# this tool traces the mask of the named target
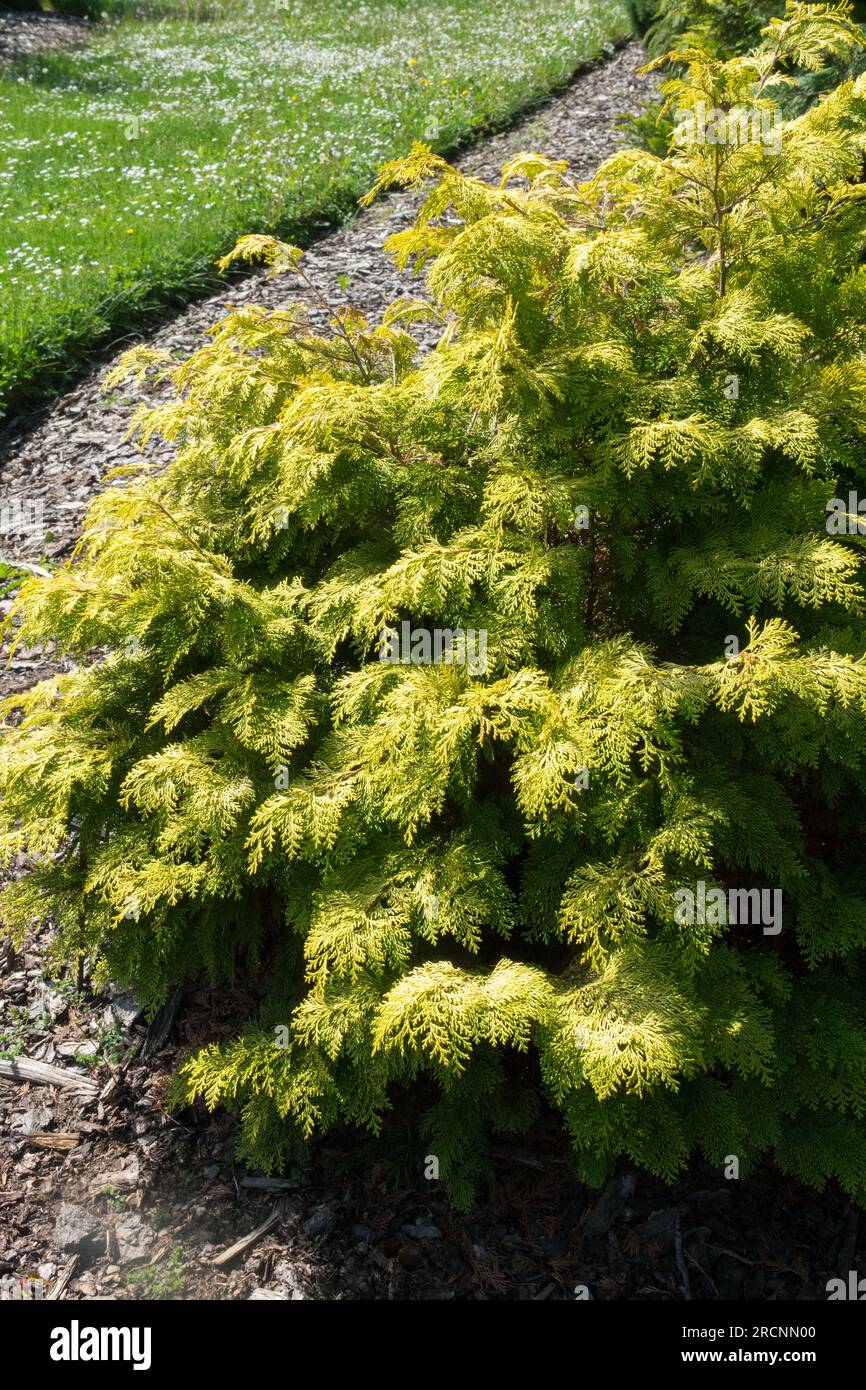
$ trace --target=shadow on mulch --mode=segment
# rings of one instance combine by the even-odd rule
[[[232,1127],[223,1118],[179,1131],[151,1174],[143,1211],[162,1213],[159,1244],[182,1250],[188,1276],[182,1297],[231,1299],[257,1297],[368,1300],[735,1300],[826,1300],[826,1281],[866,1261],[866,1243],[859,1236],[857,1212],[836,1189],[819,1196],[767,1169],[747,1182],[726,1181],[700,1164],[671,1188],[641,1174],[620,1173],[599,1194],[570,1176],[552,1128],[538,1131],[518,1149],[504,1146],[496,1152],[496,1177],[484,1186],[471,1213],[454,1212],[435,1183],[395,1179],[384,1162],[360,1171],[350,1140],[321,1146],[301,1178],[286,1180],[286,1189],[239,1186],[268,1180],[243,1175],[231,1163]],[[256,1228],[274,1212],[278,1220],[227,1272],[209,1264],[215,1255]]]
[[[573,1174],[566,1138],[552,1115],[518,1142],[502,1142],[492,1150],[494,1173],[467,1214],[453,1210],[437,1182],[425,1180],[424,1146],[414,1141],[409,1118],[398,1111],[380,1141],[342,1133],[313,1146],[308,1164],[279,1180],[248,1172],[235,1158],[236,1123],[229,1115],[197,1107],[169,1115],[162,1104],[171,1076],[190,1047],[232,1035],[255,1006],[255,989],[240,984],[235,990],[187,990],[169,1042],[156,1055],[132,1057],[124,1073],[103,1052],[91,1057],[91,1073],[101,1090],[115,1077],[114,1090],[104,1101],[84,1100],[72,1090],[4,1080],[0,1094],[0,1279],[35,1273],[50,1287],[75,1260],[63,1299],[575,1300],[827,1300],[827,1281],[866,1266],[866,1233],[861,1234],[859,1212],[834,1185],[819,1195],[766,1166],[745,1180],[730,1180],[700,1161],[672,1186],[624,1168],[600,1191],[587,1188]],[[87,1038],[103,1037],[116,997],[47,994],[41,1034],[33,1005],[18,1006],[40,990],[40,958],[35,952],[6,958],[4,988],[7,1012],[29,1018],[20,1053],[74,1069],[86,1063]],[[123,1052],[145,1037],[140,1021],[124,1028]],[[219,1263],[232,1246],[255,1233],[255,1238]]]

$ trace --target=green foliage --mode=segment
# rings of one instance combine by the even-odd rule
[[[6,598],[20,587],[27,577],[27,573],[14,565],[0,558],[0,598]]]
[[[101,0],[52,0],[51,9],[60,14],[78,17],[98,17],[103,9]],[[34,7],[39,9],[39,4]]]
[[[762,28],[785,8],[783,0],[654,0],[639,0],[632,10],[635,26],[643,36],[651,54],[657,56],[694,40],[701,42],[718,56],[729,57],[745,51],[760,42]]]
[[[771,21],[782,16],[785,0],[751,0],[748,4],[719,0],[659,0],[655,3],[642,0],[629,7],[634,26],[642,36],[651,56],[659,59],[674,50],[671,61],[676,66],[676,52],[696,44],[719,57],[732,58],[760,42],[761,36],[772,36]],[[846,42],[839,48],[830,44],[816,64],[808,55],[802,63],[791,53],[779,65],[782,81],[773,96],[783,114],[789,118],[802,114],[821,96],[848,78],[857,78],[866,68],[866,44],[858,41],[853,48]],[[640,114],[623,114],[617,126],[628,139],[655,154],[664,155],[673,131],[673,121],[661,102],[647,102]],[[866,17],[866,6],[854,5],[849,13],[861,24]]]
[[[186,1287],[187,1277],[186,1268],[181,1245],[174,1245],[162,1263],[132,1270],[126,1276],[126,1281],[137,1298],[145,1300],[173,1300],[181,1297]]]
[[[653,20],[658,8],[657,0],[627,0],[627,8],[633,27],[638,34],[643,35]]]
[[[424,1141],[458,1202],[486,1174],[488,1134],[528,1127],[544,1104],[560,1110],[584,1178],[600,1182],[620,1155],[670,1178],[698,1148],[715,1164],[736,1153],[745,1169],[771,1148],[784,1168],[819,1184],[831,1174],[863,1201],[866,949],[866,661],[862,537],[828,533],[827,502],[863,485],[866,320],[866,78],[857,78],[784,125],[778,153],[758,141],[619,152],[580,185],[560,162],[519,154],[495,186],[464,177],[423,144],[383,170],[378,187],[431,185],[415,226],[390,238],[393,255],[426,271],[426,297],[397,301],[376,326],[343,309],[323,332],[298,309],[240,308],[214,327],[209,345],[181,365],[139,347],[119,372],[153,373],[174,385],[174,398],[137,419],[178,446],[167,470],[142,460],[92,504],[76,562],[24,586],[14,617],[27,643],[54,639],[81,664],[12,701],[2,749],[2,851],[38,861],[3,897],[3,914],[16,937],[50,910],[59,922],[59,955],[94,957],[153,1007],[183,978],[229,979],[241,961],[267,975],[270,997],[239,1038],[202,1048],[184,1067],[177,1097],[238,1109],[244,1153],[267,1168],[298,1156],[309,1136],[345,1122],[376,1134],[400,1087],[425,1098]],[[858,41],[846,7],[793,5],[746,61],[689,49],[663,91],[668,108],[769,106],[788,65],[814,66]],[[783,895],[782,931],[677,912],[678,894],[697,886]],[[486,636],[486,661],[473,669],[458,646],[430,664],[381,660],[384,633],[402,626]],[[237,249],[290,276],[303,273],[295,248],[252,237]],[[423,320],[439,333],[436,349],[421,357],[409,330]]]
[[[20,1006],[8,1005],[5,1011],[4,1021],[0,1026],[0,1058],[10,1059],[22,1053],[31,1023],[28,1010]]]

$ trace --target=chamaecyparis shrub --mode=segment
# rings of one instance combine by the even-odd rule
[[[673,50],[697,44],[717,57],[729,58],[748,50],[760,41],[761,31],[771,18],[784,12],[785,0],[681,0],[628,0],[628,9],[635,31],[639,35],[652,59],[664,58]],[[625,113],[619,123],[619,129],[627,140],[661,156],[665,153],[672,133],[672,119],[661,115],[663,102],[647,102],[638,114]],[[810,82],[813,86],[816,80],[810,73]],[[787,92],[787,105],[791,100],[791,93]],[[800,109],[785,114],[801,114]]]
[[[784,10],[786,0],[629,0],[628,7],[634,27],[644,40],[652,56],[660,56],[678,45],[685,34],[699,35],[717,56],[729,57],[746,50],[760,41],[762,28],[774,17]]]
[[[24,587],[15,620],[26,643],[54,640],[83,664],[10,701],[2,752],[2,849],[36,861],[5,893],[2,912],[16,936],[48,912],[57,918],[59,958],[87,957],[153,1005],[178,981],[254,966],[268,982],[270,998],[240,1038],[200,1050],[183,1070],[182,1095],[240,1109],[245,1154],[272,1168],[313,1133],[346,1122],[375,1131],[401,1087],[426,1102],[424,1145],[460,1202],[485,1170],[485,1135],[530,1124],[543,1104],[560,1111],[585,1179],[599,1182],[619,1155],[669,1178],[695,1150],[745,1171],[763,1154],[816,1185],[833,1174],[857,1200],[866,1197],[866,903],[866,613],[856,491],[866,487],[866,188],[859,179],[866,142],[866,79],[858,78],[785,127],[778,151],[757,139],[618,152],[582,185],[560,163],[522,154],[495,187],[463,176],[422,146],[383,172],[381,184],[434,181],[414,227],[391,239],[398,260],[425,268],[428,298],[395,302],[376,328],[342,310],[324,332],[299,309],[239,308],[215,327],[210,344],[180,366],[136,348],[124,370],[161,371],[175,384],[174,400],[142,413],[140,427],[177,443],[167,470],[140,461],[92,504],[76,561]],[[771,111],[779,64],[820,62],[854,42],[846,8],[793,4],[749,57],[723,62],[695,49],[666,92],[673,107]],[[253,236],[235,252],[302,275],[296,250]],[[437,348],[419,359],[408,328],[424,319],[439,333]]]
[[[745,4],[728,0],[631,0],[628,11],[652,58],[663,58],[666,65],[676,60],[676,50],[697,44],[724,59],[742,54],[758,42],[763,27],[784,12],[785,0],[751,0]],[[789,60],[785,66],[785,81],[774,94],[782,116],[789,119],[801,114],[830,89],[849,78],[855,78],[866,69],[866,44],[860,42],[854,47],[824,52],[816,62],[813,53],[807,53],[805,66],[800,67]],[[648,102],[639,114],[625,113],[618,124],[626,139],[657,154],[665,153],[674,125],[669,112],[662,116],[662,102]],[[850,15],[862,26],[866,17],[866,3],[852,5]]]

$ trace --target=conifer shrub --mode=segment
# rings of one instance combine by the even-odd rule
[[[762,29],[770,19],[784,11],[784,0],[629,0],[628,6],[633,25],[644,40],[652,56],[660,56],[678,45],[685,34],[698,37],[718,56],[730,57],[747,50],[760,41]]]
[[[686,33],[699,34],[717,56],[731,57],[743,52],[759,41],[763,29],[773,17],[780,16],[785,9],[785,0],[627,0],[629,13],[635,30],[646,41],[653,56],[658,56],[673,48]],[[866,19],[866,4],[861,0],[856,0],[851,6],[851,16],[861,25]]]
[[[724,59],[742,54],[756,44],[769,21],[784,12],[785,0],[750,0],[744,4],[735,0],[630,0],[629,9],[632,22],[652,58],[660,58],[676,67],[676,50],[697,45]],[[841,82],[859,76],[866,68],[866,45],[859,41],[852,48],[830,49],[816,62],[810,52],[804,65],[799,65],[791,55],[784,65],[783,78],[774,95],[781,116],[789,119],[801,114],[820,97]],[[639,113],[625,113],[617,125],[626,139],[663,156],[673,132],[673,122],[661,102],[647,102]],[[850,16],[862,26],[866,20],[866,4],[851,5]]]
[[[26,643],[53,641],[79,665],[7,702],[2,752],[2,852],[30,854],[33,869],[6,888],[1,911],[16,939],[50,912],[60,961],[84,956],[153,1008],[177,982],[255,968],[269,992],[260,1013],[234,1042],[203,1047],[182,1069],[178,1097],[239,1110],[244,1155],[273,1170],[315,1133],[345,1123],[375,1132],[401,1092],[424,1104],[423,1141],[458,1203],[486,1172],[489,1133],[528,1127],[544,1106],[560,1112],[584,1179],[600,1183],[620,1156],[670,1179],[695,1151],[745,1172],[764,1155],[817,1186],[833,1174],[858,1202],[866,1192],[866,843],[866,630],[859,500],[866,436],[866,186],[859,181],[866,141],[866,78],[857,78],[784,127],[778,152],[756,139],[618,152],[582,184],[560,163],[527,153],[509,162],[498,186],[463,176],[422,145],[383,171],[379,185],[430,186],[415,225],[391,238],[390,252],[426,273],[426,295],[393,303],[375,327],[351,310],[331,314],[329,329],[300,309],[237,308],[214,327],[209,345],[180,365],[138,347],[115,374],[156,372],[175,385],[170,403],[141,411],[137,429],[175,442],[171,466],[128,465],[91,506],[78,555],[54,576],[28,581],[10,621]],[[770,110],[781,64],[818,64],[857,41],[847,7],[792,4],[747,58],[724,61],[694,47],[664,92],[673,109]],[[300,251],[256,235],[232,253],[303,277]],[[413,325],[436,334],[434,351],[418,354]]]

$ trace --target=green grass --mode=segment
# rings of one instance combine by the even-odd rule
[[[228,6],[161,0],[151,9],[141,0],[76,51],[19,60],[0,82],[0,406],[24,386],[46,388],[87,348],[125,333],[216,282],[213,261],[243,232],[270,231],[308,241],[320,227],[349,215],[382,161],[405,151],[413,138],[425,138],[438,149],[451,148],[478,127],[499,125],[549,91],[629,28],[624,0],[431,0],[425,7],[412,0],[238,0]]]

